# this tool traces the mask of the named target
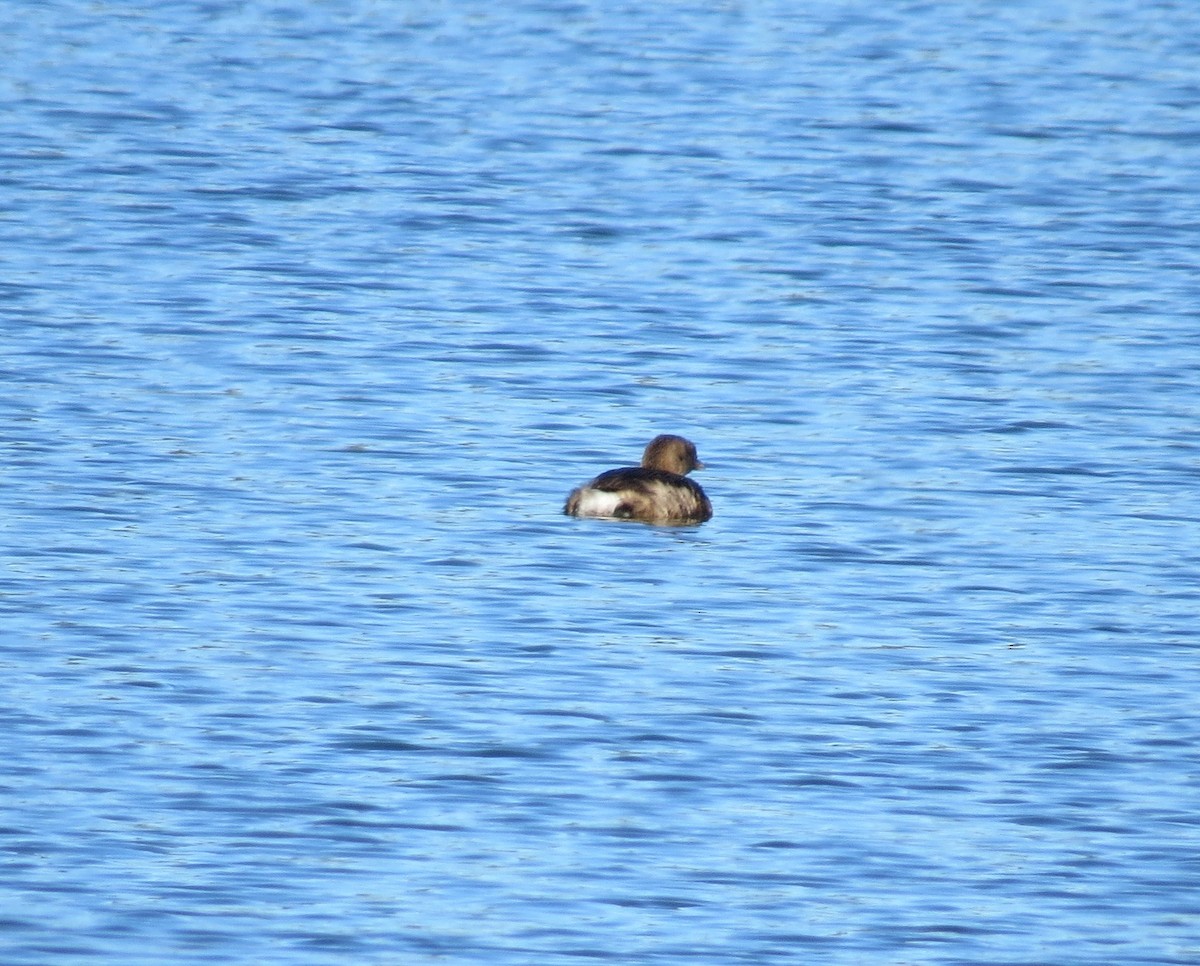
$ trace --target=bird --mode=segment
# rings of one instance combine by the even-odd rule
[[[698,458],[695,443],[678,435],[664,434],[654,437],[645,448],[640,465],[611,469],[573,490],[566,499],[563,512],[570,516],[625,519],[655,524],[697,524],[709,520],[713,514],[711,503],[701,486],[686,476],[692,470],[705,468]]]

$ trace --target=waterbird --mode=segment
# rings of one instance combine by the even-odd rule
[[[695,444],[679,435],[663,434],[652,439],[644,450],[640,466],[621,467],[604,472],[572,491],[565,502],[563,513],[574,516],[625,519],[657,524],[694,524],[706,521],[712,517],[712,506],[702,487],[685,475],[705,466],[698,458]]]

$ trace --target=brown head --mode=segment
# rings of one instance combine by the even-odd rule
[[[645,468],[665,471],[681,475],[685,475],[694,469],[701,469],[705,466],[697,457],[696,447],[691,441],[676,435],[664,434],[656,437],[647,445],[640,464]]]

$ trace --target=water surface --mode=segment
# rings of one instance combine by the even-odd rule
[[[712,4],[264,4],[217,2],[16,4],[0,34],[0,259],[3,572],[0,957],[7,963],[704,963],[1183,964],[1200,960],[1197,445],[1200,16],[1185,4],[1056,4]],[[699,528],[660,528],[562,517],[564,494],[600,470],[632,461],[658,431],[696,439],[716,517]]]

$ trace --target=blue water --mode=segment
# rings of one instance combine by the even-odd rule
[[[1155,964],[1200,962],[1200,393],[1200,7],[1184,3],[658,3],[25,2],[0,12],[0,534],[0,962],[21,964],[154,963]],[[692,529],[572,519],[559,514],[566,491],[603,469],[630,462],[658,431],[696,440],[715,519]]]

